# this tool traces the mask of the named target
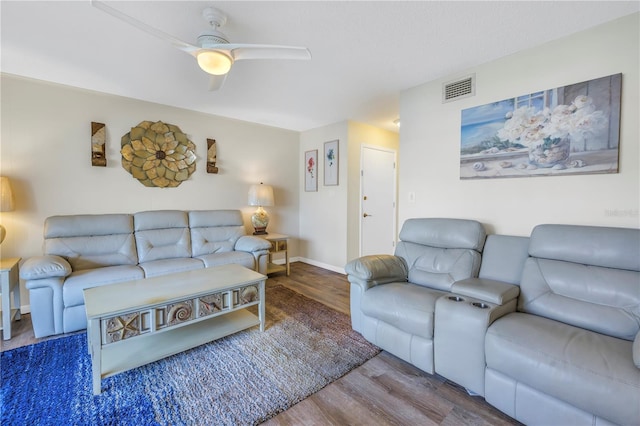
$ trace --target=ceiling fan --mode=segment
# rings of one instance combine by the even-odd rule
[[[211,75],[209,90],[216,90],[222,87],[227,74],[235,61],[251,59],[284,59],[307,60],[311,59],[311,52],[304,47],[256,44],[239,44],[229,43],[227,36],[219,30],[227,21],[226,15],[218,9],[211,7],[204,9],[203,14],[204,19],[210,24],[211,28],[201,33],[197,40],[197,46],[187,43],[119,11],[101,1],[91,0],[91,4],[95,7],[141,30],[166,41],[170,43],[175,47],[195,57],[200,68]]]

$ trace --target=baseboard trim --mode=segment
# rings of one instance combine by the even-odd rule
[[[335,266],[320,262],[310,259],[299,257],[296,258],[296,260],[305,263],[325,269],[338,273],[345,275],[346,275],[344,268],[336,267]]]

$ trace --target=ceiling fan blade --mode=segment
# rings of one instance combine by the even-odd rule
[[[229,51],[234,60],[255,59],[280,59],[307,60],[311,60],[311,54],[309,50],[304,47],[255,44],[220,44],[209,47],[216,50]]]
[[[123,13],[118,10],[111,7],[101,1],[95,0],[91,0],[91,4],[95,7],[141,30],[156,37],[171,43],[173,46],[194,56],[199,48],[176,38],[143,22]]]
[[[225,75],[210,75],[209,90],[210,91],[214,91],[220,89],[224,83],[225,79],[228,74],[223,74]]]

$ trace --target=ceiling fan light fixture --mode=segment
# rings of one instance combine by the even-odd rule
[[[232,58],[221,52],[213,50],[203,50],[197,53],[197,62],[201,69],[206,72],[213,75],[224,75],[228,73],[233,63]]]

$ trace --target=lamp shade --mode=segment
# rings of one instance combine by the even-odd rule
[[[13,211],[15,207],[14,198],[11,188],[9,178],[5,177],[0,177],[0,211],[4,212]]]
[[[274,206],[274,197],[273,190],[272,186],[261,183],[258,185],[251,185],[248,195],[248,204],[251,206]]]
[[[232,58],[224,54],[224,53],[212,50],[202,50],[197,55],[197,61],[201,69],[210,74],[215,75],[223,75],[228,73],[233,63]]]

